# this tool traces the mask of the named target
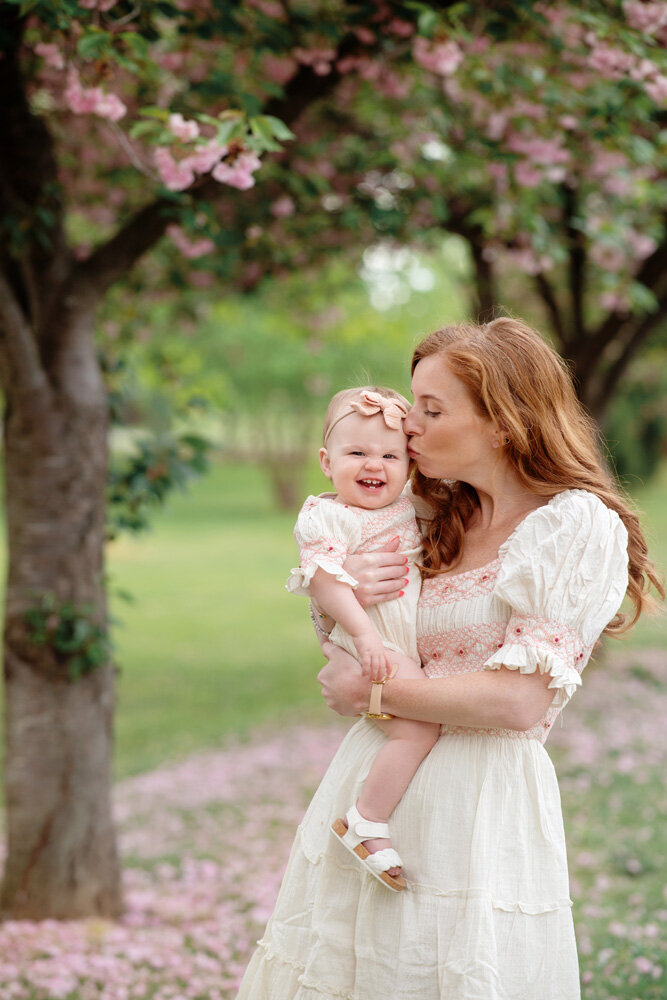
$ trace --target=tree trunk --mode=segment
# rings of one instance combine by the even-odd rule
[[[53,617],[64,602],[106,630],[103,553],[107,442],[107,404],[88,318],[82,327],[58,336],[63,345],[48,380],[48,392],[31,394],[6,385],[5,464],[9,562],[4,640],[6,700],[6,781],[8,852],[0,908],[15,919],[75,918],[93,914],[115,917],[121,912],[120,875],[111,810],[111,755],[115,668],[108,662],[71,681],[66,655],[33,636],[24,616],[47,596],[54,601]]]

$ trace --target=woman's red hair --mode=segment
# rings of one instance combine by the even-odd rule
[[[448,326],[429,335],[416,347],[412,361],[412,372],[422,359],[436,354],[464,384],[475,404],[509,440],[502,450],[524,486],[534,494],[548,498],[568,489],[584,489],[596,495],[607,507],[617,512],[628,532],[629,577],[628,596],[634,607],[634,615],[617,614],[604,631],[616,635],[632,627],[642,612],[656,605],[648,593],[651,583],[664,599],[664,586],[648,556],[647,547],[636,511],[617,485],[602,459],[598,427],[577,398],[568,366],[535,331],[521,321],[503,317],[483,325],[463,324]],[[435,517],[425,528],[423,570],[428,575],[437,574],[460,559],[466,526],[479,504],[476,491],[469,484],[429,479],[415,472],[412,489],[435,509]]]

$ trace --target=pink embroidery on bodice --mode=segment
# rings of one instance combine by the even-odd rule
[[[360,533],[360,543],[355,547],[351,546],[349,540],[342,537],[345,532],[341,529],[337,537],[323,532],[319,539],[300,545],[300,568],[307,571],[314,559],[321,555],[341,565],[351,551],[360,552],[380,549],[394,538],[399,537],[399,550],[413,556],[420,551],[422,542],[412,503],[405,497],[400,497],[387,507],[376,510],[369,510],[341,505],[343,509],[350,510],[358,521]],[[316,497],[309,503],[304,504],[304,511],[316,507],[322,498]]]
[[[502,559],[498,558],[485,566],[461,573],[428,578],[423,582],[418,615],[418,647],[425,674],[430,678],[444,677],[483,670],[485,661],[505,644],[510,618],[502,616],[502,606],[492,596]],[[441,734],[489,734],[517,739],[535,739],[544,742],[560,709],[550,708],[543,718],[530,730],[487,729],[445,725],[441,727]],[[574,649],[575,632],[549,624],[544,620],[535,619],[535,626],[544,625],[538,636],[542,642],[545,633],[557,629],[551,639],[557,649],[561,643],[566,659],[569,653],[582,668],[587,660],[580,644]],[[528,644],[532,637],[525,618],[515,639]],[[454,625],[454,620],[466,617],[464,605],[474,605],[470,610],[473,618],[487,619]]]

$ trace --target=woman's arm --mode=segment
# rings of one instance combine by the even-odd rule
[[[469,673],[430,679],[426,685],[420,680],[402,680],[400,676],[400,655],[393,658],[399,663],[399,675],[384,685],[382,696],[382,709],[392,715],[423,721],[480,728],[504,728],[520,731],[528,730],[543,717],[551,704],[555,693],[547,688],[552,679],[549,674],[522,674],[518,671],[504,669]],[[324,643],[323,650],[329,660],[318,676],[328,706],[342,715],[359,715],[367,710],[370,694],[370,683],[354,669],[355,660],[335,645]]]

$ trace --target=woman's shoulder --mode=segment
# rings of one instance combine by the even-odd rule
[[[573,544],[577,542],[584,548],[594,550],[596,546],[606,544],[613,539],[625,545],[627,541],[627,531],[617,512],[606,505],[600,497],[587,490],[576,488],[562,491],[553,496],[548,502],[534,510],[525,517],[501,547],[499,556],[528,546],[539,548],[557,538],[561,544]]]

